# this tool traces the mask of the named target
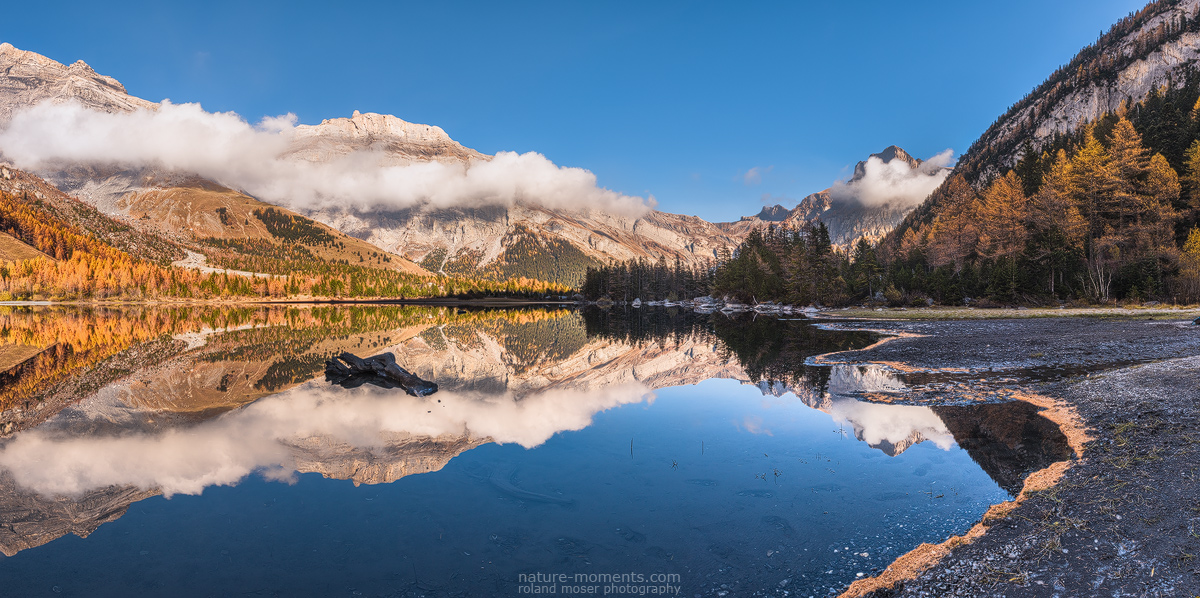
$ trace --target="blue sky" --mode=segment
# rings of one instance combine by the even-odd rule
[[[758,2],[424,3],[206,2],[10,3],[0,24],[0,39],[68,64],[80,59],[122,82],[132,94],[156,101],[199,102],[209,111],[234,111],[250,121],[292,111],[304,124],[361,111],[391,113],[409,121],[439,125],[461,143],[487,153],[539,151],[559,165],[589,168],[606,188],[657,199],[659,209],[726,221],[759,211],[766,196],[787,206],[845,176],[856,161],[893,143],[924,159],[950,147],[961,153],[1004,110],[1121,17],[1145,3],[1119,0],[1012,1],[1003,3],[957,2]],[[755,167],[762,176],[745,177]]]

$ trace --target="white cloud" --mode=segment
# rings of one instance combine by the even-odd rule
[[[66,164],[112,165],[122,167],[153,167],[197,174],[279,205],[300,208],[348,206],[364,210],[421,206],[446,207],[508,205],[521,201],[553,208],[599,210],[634,216],[647,212],[654,200],[626,195],[598,187],[595,175],[584,169],[558,166],[539,153],[499,152],[493,160],[467,164],[427,162],[401,166],[381,165],[383,156],[373,151],[359,151],[329,162],[317,163],[280,158],[289,148],[295,132],[295,115],[267,118],[253,126],[234,113],[208,113],[197,104],[162,103],[158,109],[111,114],[88,109],[76,103],[56,104],[44,102],[15,114],[6,130],[0,132],[0,152],[19,167],[34,170]]]
[[[832,199],[840,201],[856,201],[865,206],[880,206],[886,204],[901,207],[917,205],[926,199],[949,175],[947,167],[953,163],[953,150],[947,149],[914,168],[904,161],[896,159],[886,163],[876,157],[869,158],[864,167],[864,175],[861,179],[835,182],[831,190]]]
[[[748,186],[760,184],[762,181],[763,176],[769,173],[773,170],[774,166],[760,167],[752,167],[742,175],[743,183]]]

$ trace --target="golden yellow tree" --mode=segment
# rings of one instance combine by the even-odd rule
[[[999,260],[1007,260],[1010,274],[1009,291],[1015,293],[1016,283],[1016,258],[1024,248],[1027,235],[1025,224],[1027,211],[1027,198],[1023,191],[1023,183],[1014,171],[1009,171],[1006,175],[993,181],[985,191],[978,212],[978,218],[981,231],[979,242],[981,254]]]
[[[1180,263],[1179,289],[1183,295],[1186,302],[1194,302],[1200,299],[1200,228],[1193,227],[1190,232],[1181,252]]]
[[[1027,220],[1032,237],[1030,245],[1033,259],[1043,264],[1049,271],[1049,293],[1054,296],[1057,283],[1066,269],[1082,255],[1087,235],[1087,225],[1076,202],[1078,191],[1066,151],[1059,149],[1039,191],[1030,201]]]
[[[1135,129],[1130,121],[1122,117],[1113,128],[1108,149],[1109,161],[1110,193],[1101,204],[1101,209],[1104,215],[1116,229],[1120,230],[1131,223],[1142,202],[1140,196],[1142,190],[1139,188],[1149,168],[1147,155],[1149,150],[1143,145],[1141,136]]]
[[[1141,255],[1147,257],[1160,257],[1169,256],[1174,253],[1174,227],[1178,216],[1172,204],[1180,197],[1181,187],[1176,173],[1162,154],[1156,153],[1150,160],[1144,182],[1140,186],[1132,234],[1135,246]]]
[[[956,271],[961,270],[966,258],[976,251],[979,241],[978,199],[974,190],[961,175],[955,175],[947,183],[945,205],[931,225],[929,236],[929,255],[932,266],[954,264]]]

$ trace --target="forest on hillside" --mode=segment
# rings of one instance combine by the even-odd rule
[[[1184,34],[1200,32],[1200,15],[1181,13],[1165,18],[1159,16],[1177,8],[1181,0],[1152,0],[1145,6],[1122,18],[1094,42],[1081,50],[1066,64],[1057,69],[1039,85],[1010,107],[974,142],[960,160],[956,170],[974,184],[989,167],[1018,152],[1024,140],[1032,136],[1034,129],[1034,119],[1043,114],[1071,94],[1090,85],[1105,86],[1114,84],[1122,71],[1170,43],[1178,41]],[[1030,117],[1018,120],[1018,114]],[[1150,27],[1156,18],[1159,23]]]
[[[58,219],[33,198],[0,192],[0,230],[44,253],[47,257],[10,261],[0,260],[0,300],[50,299],[55,300],[111,299],[132,300],[165,299],[211,300],[222,299],[347,298],[409,298],[494,295],[521,296],[564,295],[569,289],[563,285],[518,277],[501,280],[462,277],[422,276],[363,265],[321,260],[309,252],[277,251],[279,245],[235,247],[255,250],[249,255],[214,254],[214,262],[225,267],[256,266],[266,270],[263,276],[238,276],[162,265],[135,257],[99,240],[85,230]],[[307,240],[314,234],[276,217],[278,227]],[[299,255],[306,258],[303,262],[286,261]]]
[[[1041,304],[1064,301],[1154,301],[1195,304],[1200,295],[1200,79],[1191,76],[1186,86],[1157,89],[1144,101],[1109,114],[1070,135],[1060,135],[1038,150],[1028,143],[1015,167],[975,187],[958,171],[928,200],[937,204],[924,222],[911,220],[875,247],[862,240],[848,253],[835,252],[821,223],[799,229],[773,228],[751,234],[734,253],[718,257],[709,270],[682,275],[679,271],[635,262],[590,269],[582,292],[589,297],[661,299],[671,296],[727,295],[743,301],[781,301],[793,304],[841,305],[872,300],[896,305],[961,304],[965,302]]]

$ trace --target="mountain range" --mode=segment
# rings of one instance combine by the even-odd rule
[[[751,230],[771,225],[799,228],[811,222],[822,222],[828,227],[831,240],[835,246],[848,250],[861,239],[876,243],[899,224],[918,205],[910,198],[897,198],[877,204],[866,204],[851,191],[868,177],[868,165],[875,161],[882,165],[904,164],[911,173],[924,173],[932,179],[940,179],[949,168],[927,163],[910,155],[903,149],[893,145],[857,163],[849,180],[836,186],[808,195],[793,208],[789,209],[779,204],[763,208],[757,215],[742,218],[739,222],[721,225],[728,230],[743,236]]]
[[[233,252],[263,255],[262,245],[252,246],[246,242],[282,243],[261,213],[272,207],[288,218],[299,218],[331,241],[314,249],[316,259],[373,265],[415,273],[426,272],[504,279],[520,276],[577,285],[587,267],[632,259],[678,261],[685,266],[699,266],[716,257],[722,249],[734,249],[750,231],[773,225],[798,227],[815,220],[825,221],[837,245],[848,246],[860,238],[876,241],[914,207],[909,204],[862,205],[852,197],[835,197],[829,189],[809,196],[792,210],[779,206],[733,223],[711,223],[700,218],[648,209],[633,212],[599,208],[566,207],[517,197],[514,201],[443,206],[430,202],[398,207],[340,202],[267,202],[211,173],[206,176],[165,163],[56,159],[26,170],[111,218],[141,234],[154,236],[205,255]],[[421,165],[430,168],[476,170],[498,158],[460,145],[439,127],[405,122],[395,116],[356,112],[349,118],[332,118],[315,125],[296,125],[275,158],[284,163],[336,168],[348,161],[368,159],[380,167]],[[117,115],[162,113],[168,104],[151,102],[129,94],[122,84],[79,61],[68,65],[0,43],[0,130],[12,125],[15,117],[35,106],[77,105],[90,113]],[[871,157],[886,163],[898,160],[916,170],[922,163],[895,146]],[[861,162],[849,183],[851,187],[864,177],[866,162]]]

